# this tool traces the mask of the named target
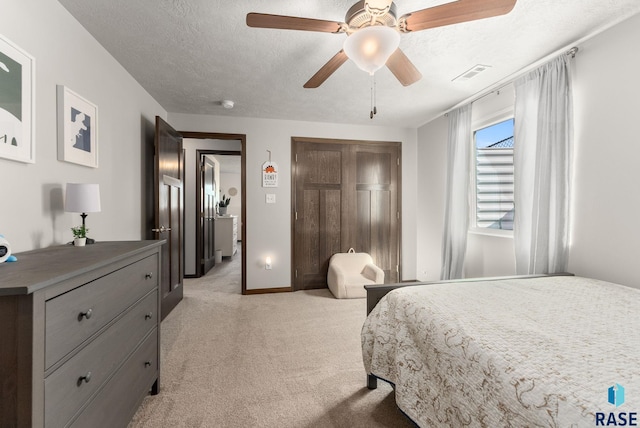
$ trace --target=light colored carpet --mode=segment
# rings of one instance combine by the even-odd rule
[[[396,408],[391,386],[379,380],[378,390],[368,391],[361,357],[360,333],[366,310],[365,299],[345,300],[334,299],[328,289],[298,292],[241,296],[240,291],[239,255],[232,261],[225,260],[204,277],[184,280],[184,299],[162,323],[161,368],[161,390],[159,395],[147,397],[128,428],[147,427],[350,427],[414,427],[413,423]]]

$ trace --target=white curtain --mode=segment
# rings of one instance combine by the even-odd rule
[[[447,170],[446,199],[444,232],[442,248],[442,260],[441,279],[457,279],[462,278],[464,261],[466,249],[469,214],[469,182],[471,146],[471,104],[459,108],[449,113],[448,157]]]
[[[516,97],[515,111],[514,182],[515,216],[514,221],[514,240],[517,274],[535,274],[561,272],[566,270],[568,257],[570,156],[572,139],[572,99],[570,83],[570,58],[562,56],[515,81]]]

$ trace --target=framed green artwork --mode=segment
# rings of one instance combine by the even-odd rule
[[[29,163],[35,163],[35,62],[34,58],[0,35],[0,158]]]

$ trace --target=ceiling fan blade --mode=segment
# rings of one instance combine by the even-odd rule
[[[513,8],[517,0],[458,0],[453,2],[425,9],[405,15],[400,19],[405,21],[405,26],[401,29],[406,32],[416,31],[470,21],[502,15],[509,13]]]
[[[336,33],[343,31],[343,23],[331,21],[306,18],[256,13],[247,13],[246,22],[249,27],[281,29],[297,30]]]
[[[422,78],[422,75],[401,49],[398,48],[388,59],[386,65],[388,68],[400,82],[404,86],[408,86],[416,82]]]
[[[344,51],[342,49],[333,57],[313,76],[304,84],[304,88],[317,88],[339,68],[348,58]]]

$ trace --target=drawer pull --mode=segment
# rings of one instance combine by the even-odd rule
[[[145,367],[149,367],[151,366],[151,362],[149,361],[145,361],[144,365]]]
[[[153,277],[153,273],[151,272],[145,274],[145,279],[152,279]]]
[[[87,374],[79,378],[77,384],[79,386],[81,386],[83,382],[85,383],[89,383],[91,379],[92,375],[93,374],[89,371]]]
[[[93,313],[92,309],[89,309],[85,312],[81,312],[78,317],[78,321],[82,321],[82,318],[86,318],[87,320],[91,318]]]
[[[148,320],[152,318],[152,312],[148,312],[150,313],[145,314],[145,320]]]

